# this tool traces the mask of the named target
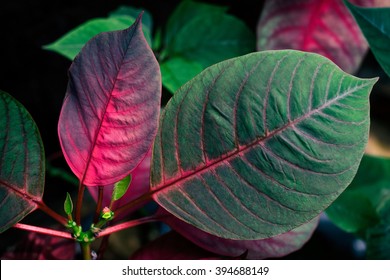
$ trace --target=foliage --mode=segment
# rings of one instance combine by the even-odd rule
[[[318,223],[318,216],[339,197],[327,212],[340,226],[351,232],[363,232],[369,241],[368,257],[388,258],[382,244],[388,243],[389,201],[382,180],[375,195],[360,187],[359,176],[369,158],[365,157],[359,168],[369,134],[369,95],[377,79],[361,79],[342,71],[355,72],[367,48],[346,7],[333,1],[324,1],[314,10],[312,1],[308,0],[304,8],[292,1],[281,10],[281,1],[268,1],[258,27],[258,49],[287,48],[291,50],[266,50],[253,53],[254,39],[249,30],[241,21],[226,13],[226,8],[184,0],[173,13],[164,30],[153,33],[151,16],[146,13],[134,19],[134,8],[122,7],[103,19],[91,20],[46,47],[74,60],[69,71],[69,81],[58,124],[58,133],[64,158],[78,180],[78,193],[74,212],[72,198],[67,193],[64,205],[65,217],[48,208],[42,200],[44,181],[44,152],[37,128],[24,107],[6,93],[0,91],[0,152],[1,232],[13,227],[75,241],[80,244],[84,259],[91,258],[91,243],[119,231],[148,222],[163,222],[174,230],[137,252],[132,258],[263,258],[280,257],[298,250],[310,238]],[[19,222],[38,207],[62,225],[62,230],[31,226]],[[82,226],[82,208],[85,189],[89,190],[96,201],[95,217],[92,223]],[[312,19],[325,9],[333,16],[312,22],[297,22],[311,27],[286,29],[281,18]],[[157,212],[137,219],[129,219],[129,214],[152,201],[158,203]],[[334,44],[322,44],[317,40],[322,27],[340,25],[339,34],[329,37]],[[162,84],[174,94],[160,115]],[[275,34],[285,33],[296,38],[297,45],[286,47]],[[346,32],[358,34],[353,42],[354,49],[345,49],[350,40],[341,40]],[[359,209],[351,215],[350,209],[357,198],[367,210]],[[176,242],[191,250],[180,253],[169,247]],[[57,258],[45,251],[38,258]],[[103,241],[98,253],[102,255],[105,249]],[[58,239],[51,239],[52,244],[58,244]]]

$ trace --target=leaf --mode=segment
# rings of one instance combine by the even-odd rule
[[[221,257],[205,250],[197,246],[181,236],[177,233],[172,231],[168,233],[161,236],[155,240],[144,246],[133,254],[130,259],[137,260],[185,260],[208,259],[220,259]]]
[[[44,189],[44,176],[45,172],[44,157],[44,150],[41,138],[37,127],[31,116],[22,105],[7,93],[0,91],[0,233],[4,232],[37,208],[37,203],[41,202]]]
[[[168,60],[169,61],[164,62],[160,65],[161,69],[162,77],[162,83],[170,92],[174,93],[180,87],[190,80],[202,71],[203,69],[202,65],[194,61],[189,60],[180,57],[176,57]]]
[[[123,196],[127,191],[131,183],[131,175],[127,175],[127,176],[118,182],[114,184],[114,187],[112,195],[112,200],[114,201],[118,200],[123,197]]]
[[[69,32],[53,43],[43,46],[44,49],[56,52],[71,60],[73,60],[87,42],[99,33],[125,29],[135,22],[136,17],[133,12],[131,16],[125,14],[129,11],[121,9],[115,11],[107,18],[98,18],[92,19],[82,24]],[[147,28],[143,28],[147,42],[151,45],[151,29]],[[150,14],[145,17],[150,19]]]
[[[108,185],[113,184],[126,176],[142,161],[149,149],[156,133],[160,107],[161,91],[161,81],[159,67],[153,53],[144,38],[141,30],[140,17],[135,24],[126,30],[103,33],[88,42],[71,66],[69,73],[70,78],[66,95],[60,115],[58,129],[61,146],[66,160],[71,169],[83,184],[89,186]]]
[[[177,35],[177,34],[186,23],[197,17],[203,16],[203,17],[223,14],[227,11],[227,7],[223,7],[209,4],[185,0],[180,3],[169,18],[166,27],[165,44],[169,44]]]
[[[67,215],[72,215],[73,209],[73,204],[70,194],[67,192],[66,198],[64,204],[64,210]]]
[[[131,183],[130,185],[131,191],[125,193],[125,195],[114,203],[112,210],[114,211],[120,207],[134,200],[149,191],[150,172],[151,150],[150,148],[145,158],[141,162],[131,173]],[[105,186],[104,185],[103,193],[103,197],[102,206],[109,206],[114,188],[114,184]],[[139,205],[135,208],[131,208],[121,214],[115,213],[114,219],[119,220],[126,217],[135,210],[139,208]],[[94,187],[88,187],[88,190],[95,201],[97,201],[98,197],[98,188]]]
[[[155,201],[175,216],[209,233],[228,239],[261,239],[287,232],[311,220],[327,207],[346,188],[355,174],[367,143],[369,123],[369,109],[368,96],[376,79],[365,80],[346,74],[330,61],[319,55],[290,50],[254,53],[226,61],[210,67],[179,89],[167,105],[162,116],[154,146],[151,173],[151,190]]]
[[[206,250],[222,256],[238,257],[245,254],[247,259],[257,259],[276,258],[284,256],[298,250],[309,240],[317,226],[319,218],[318,217],[311,221],[289,232],[269,238],[258,240],[237,240],[225,239],[209,234],[194,227],[176,218],[172,215],[163,215],[162,221],[168,224],[173,229],[200,247]],[[160,208],[160,213],[164,213]]]
[[[390,225],[382,223],[374,227],[367,230],[366,241],[367,239],[367,250],[366,255],[367,259],[386,260],[390,260]]]
[[[308,0],[304,1],[296,0],[290,1],[275,0],[271,1],[266,1],[257,28],[257,49],[262,50],[285,49],[293,49],[317,53],[325,56],[330,59],[338,65],[345,71],[349,73],[353,73],[357,71],[363,59],[368,47],[363,35],[356,24],[353,18],[341,1],[337,0]],[[372,0],[355,0],[356,3],[368,6],[377,4]]]
[[[390,17],[389,19],[390,8],[364,8],[356,6],[352,4],[347,1],[344,1],[345,4],[354,16],[362,31],[369,44],[371,50],[379,63],[388,76],[390,76],[390,59],[389,55],[390,47]]]
[[[122,5],[115,10],[108,14],[110,18],[117,17],[128,16],[134,18],[132,19],[136,19],[140,13],[143,13],[142,20],[142,24],[144,28],[144,31],[147,30],[150,36],[153,25],[153,22],[152,17],[149,12],[142,8],[135,8],[130,6]]]
[[[163,84],[168,90],[172,92],[197,74],[203,69],[213,64],[223,60],[252,52],[255,48],[255,40],[253,32],[240,20],[230,15],[226,14],[226,8],[217,6],[189,1],[183,1],[173,13],[168,22],[166,28],[166,32],[163,39],[164,45],[161,53]]]
[[[390,159],[383,158],[365,155],[362,160],[355,177],[349,186],[338,199],[334,201],[330,207],[325,211],[332,222],[345,231],[357,233],[376,225],[381,220],[377,209],[384,199],[390,195]]]
[[[75,258],[76,250],[76,244],[74,240],[55,237],[34,233],[36,232],[29,232],[27,237],[22,239],[16,246],[16,248],[12,248],[12,251],[7,252],[1,256],[2,260],[6,259],[11,260],[72,260]]]

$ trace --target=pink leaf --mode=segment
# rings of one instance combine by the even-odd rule
[[[175,260],[179,259],[183,260],[206,259],[220,259],[221,257],[203,249],[197,246],[186,239],[177,233],[172,231],[158,238],[134,253],[131,259],[142,260]]]
[[[75,59],[69,71],[69,82],[67,92],[60,116],[58,128],[60,141],[65,158],[70,167],[83,184],[88,186],[109,185],[118,181],[125,177],[138,165],[145,156],[149,149],[156,133],[160,108],[161,90],[161,77],[158,64],[142,33],[140,16],[134,24],[126,30],[102,33],[90,40]]]
[[[257,27],[257,50],[292,49],[318,53],[330,59],[346,72],[353,73],[358,69],[369,46],[354,19],[341,0],[293,0],[289,1],[277,0],[269,0],[265,2],[262,14]],[[389,0],[353,0],[355,4],[363,6],[382,6],[389,4]]]
[[[161,220],[167,224],[176,231],[200,247],[216,254],[224,256],[237,257],[246,254],[246,258],[251,259],[260,259],[281,257],[289,254],[299,249],[309,240],[317,226],[319,218],[318,217],[307,223],[289,232],[269,238],[258,240],[234,240],[221,238],[205,232],[189,224],[182,221],[160,208],[158,213],[162,216]]]
[[[141,196],[149,191],[150,166],[151,156],[151,148],[146,156],[136,168],[131,172],[132,180],[130,186],[128,190],[124,196],[114,203],[114,210]],[[110,203],[114,186],[113,184],[112,184],[105,187],[103,191],[103,201],[102,203],[103,207],[109,205]],[[94,187],[87,187],[94,200],[97,201],[98,195],[98,188]],[[128,209],[119,216],[115,216],[115,219],[121,219],[130,213],[135,209]]]

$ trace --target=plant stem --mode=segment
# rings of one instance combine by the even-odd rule
[[[149,192],[132,201],[122,206],[115,210],[115,215],[119,216],[121,213],[127,211],[127,210],[137,206],[148,201],[152,199],[152,196],[153,192]]]
[[[48,215],[50,216],[61,224],[65,226],[67,226],[67,219],[64,217],[60,215],[50,208],[42,201],[35,201],[35,202],[40,210],[44,212]]]
[[[85,188],[85,187],[80,181],[79,187],[77,201],[76,206],[76,210],[75,217],[77,225],[81,225],[81,211],[83,199]]]
[[[97,204],[95,212],[94,223],[95,224],[97,223],[100,217],[100,215],[102,208],[103,194],[103,186],[99,186],[98,189],[98,195]]]
[[[58,237],[69,239],[74,239],[70,233],[68,232],[64,232],[51,229],[34,226],[20,223],[17,223],[12,227],[24,230],[33,232],[40,233],[53,236]]]
[[[160,215],[151,215],[153,216],[145,217],[138,219],[121,223],[111,227],[108,227],[99,232],[98,236],[99,238],[125,229],[140,225],[146,223],[159,221],[161,217]]]
[[[91,260],[91,250],[90,243],[88,242],[80,242],[81,249],[84,261],[85,260]]]

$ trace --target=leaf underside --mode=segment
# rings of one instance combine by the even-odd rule
[[[170,101],[163,113],[154,146],[151,173],[151,191],[156,202],[175,216],[211,234],[230,239],[262,239],[286,232],[313,219],[331,203],[350,183],[358,167],[367,141],[369,124],[369,110],[368,95],[376,79],[365,80],[354,77],[345,73],[329,60],[319,55],[290,50],[259,52],[222,62],[207,69],[181,88]]]
[[[257,28],[257,50],[293,49],[317,53],[322,55],[330,59],[346,72],[353,73],[357,71],[363,59],[368,47],[363,35],[359,29],[352,16],[344,5],[343,1],[335,0],[309,0],[305,1],[295,0],[291,1],[275,0],[270,1],[266,1]],[[374,0],[353,0],[360,5],[376,5]]]
[[[42,198],[44,187],[44,151],[42,142],[36,125],[29,114],[24,107],[7,93],[0,91],[0,234],[11,227],[37,208],[36,202],[40,202]]]
[[[126,30],[102,33],[90,40],[75,59],[69,71],[69,84],[59,120],[58,131],[61,145],[66,161],[72,170],[82,183],[88,186],[109,185],[117,182],[129,174],[141,161],[147,153],[156,134],[160,107],[161,91],[161,77],[158,64],[143,35],[139,16],[135,23]]]

